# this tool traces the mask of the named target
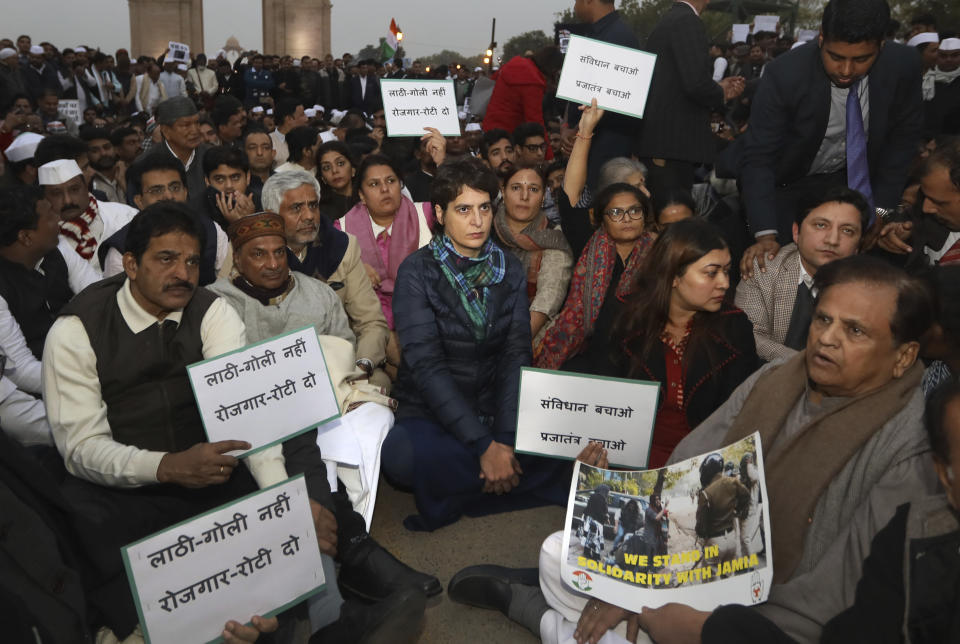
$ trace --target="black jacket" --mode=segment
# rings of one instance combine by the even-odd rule
[[[639,156],[687,161],[707,164],[713,160],[716,150],[715,138],[710,128],[710,110],[722,111],[724,105],[723,90],[712,78],[712,66],[705,27],[700,19],[686,3],[676,2],[655,27],[646,44],[646,49],[657,56],[644,114],[639,142]]]
[[[399,402],[397,417],[421,417],[434,420],[464,443],[475,443],[478,450],[485,449],[491,438],[513,444],[519,391],[520,368],[532,364],[532,345],[525,273],[519,260],[505,252],[506,274],[502,281],[490,287],[487,299],[487,331],[485,339],[478,344],[474,339],[471,324],[457,293],[449,283],[428,246],[409,256],[399,268],[393,300],[395,325],[403,352],[403,362],[391,393]],[[493,430],[479,421],[480,416],[493,417]]]
[[[745,134],[723,152],[722,165],[736,169],[742,184],[742,194],[751,229],[755,231],[778,229],[773,197],[777,186],[789,184],[807,175],[822,143],[829,119],[831,100],[831,82],[824,71],[819,47],[813,42],[786,53],[768,63],[752,104],[749,126]],[[893,209],[899,204],[909,167],[920,139],[923,117],[919,55],[915,50],[892,42],[886,42],[869,73],[869,115],[867,153],[875,205]]]
[[[689,427],[694,428],[716,410],[744,380],[758,368],[759,364],[753,333],[753,326],[746,314],[738,309],[729,309],[719,312],[718,326],[709,333],[709,341],[702,344],[694,344],[685,356],[686,366],[684,394],[683,398]],[[656,344],[650,356],[634,369],[629,362],[630,355],[640,351],[639,340],[629,340],[623,343],[613,340],[607,343],[595,342],[591,344],[592,372],[598,375],[666,382],[666,366],[662,343]],[[593,338],[609,337],[611,331],[597,328]],[[663,403],[665,397],[661,396],[659,402]]]

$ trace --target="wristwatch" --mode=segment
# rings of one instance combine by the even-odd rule
[[[893,209],[888,209],[880,207],[876,207],[875,212],[879,219],[886,221],[889,216],[893,213]]]
[[[374,370],[374,366],[371,360],[365,358],[361,358],[356,361],[355,365],[365,372],[368,377],[372,375]]]

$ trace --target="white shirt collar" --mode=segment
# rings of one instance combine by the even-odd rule
[[[691,3],[687,2],[684,0],[678,0],[679,3],[685,4],[691,8],[698,17],[699,17],[700,13]]]
[[[130,280],[126,279],[122,287],[117,294],[117,302],[124,320],[133,333],[137,334],[153,325],[158,324],[169,319],[179,325],[182,317],[182,310],[170,312],[162,321],[144,310],[134,298],[130,289]]]
[[[797,284],[804,283],[814,296],[818,293],[814,286],[814,278],[808,273],[803,264],[802,260],[798,253],[798,261],[800,269],[800,276]]]
[[[196,148],[191,153],[191,154],[187,161],[184,165],[186,171],[189,171],[191,166],[195,159],[196,153]],[[168,142],[164,139],[164,144],[170,152],[175,158],[179,160],[179,158],[170,146]]]

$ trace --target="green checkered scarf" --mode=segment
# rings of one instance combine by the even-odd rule
[[[473,334],[476,341],[480,342],[485,339],[487,318],[486,301],[488,287],[502,281],[506,271],[506,261],[503,251],[488,239],[477,258],[465,257],[456,251],[452,242],[445,233],[434,237],[430,244],[431,250],[445,277],[457,293],[471,321]]]

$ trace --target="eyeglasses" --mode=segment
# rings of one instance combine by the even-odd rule
[[[627,209],[617,208],[612,208],[605,210],[603,214],[615,222],[622,222],[628,215],[630,220],[643,219],[645,215],[644,210],[642,206],[636,205]]]
[[[149,187],[145,191],[149,196],[157,197],[162,195],[168,191],[171,195],[178,195],[183,191],[184,187],[181,182],[173,182],[167,185],[160,184]]]
[[[542,143],[540,144],[522,144],[522,146],[527,152],[531,153],[535,153],[547,150],[547,143]]]

